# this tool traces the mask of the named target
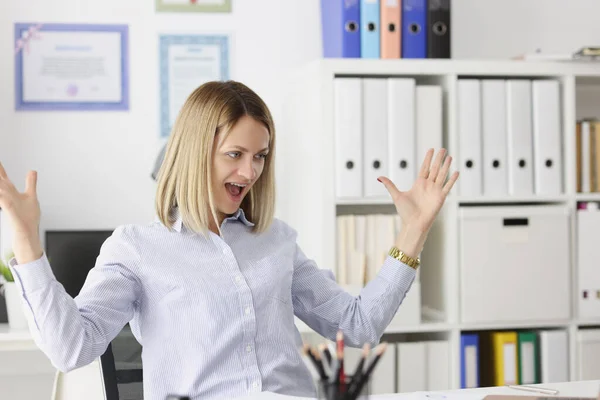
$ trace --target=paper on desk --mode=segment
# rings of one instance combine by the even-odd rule
[[[315,400],[315,398],[299,397],[292,396],[288,395],[284,395],[271,392],[261,392],[247,396],[237,397],[232,400]]]
[[[433,392],[421,391],[420,392],[374,395],[369,396],[369,399],[378,400],[482,400],[488,393],[473,393],[449,392],[437,391]]]

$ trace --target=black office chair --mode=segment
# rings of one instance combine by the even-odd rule
[[[100,358],[104,383],[106,394],[106,400],[143,400],[143,373],[141,355],[141,347],[131,332],[129,326],[126,326],[109,345],[106,351]]]

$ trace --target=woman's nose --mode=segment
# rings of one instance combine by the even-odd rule
[[[243,166],[241,167],[239,172],[241,176],[248,180],[254,180],[256,176],[256,171],[253,166],[252,162],[245,162]]]

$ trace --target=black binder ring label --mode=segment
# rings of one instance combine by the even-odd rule
[[[421,31],[421,26],[417,23],[412,23],[411,25],[410,23],[409,29],[411,33],[416,34]]]
[[[354,21],[350,21],[348,22],[347,22],[345,27],[346,31],[351,32],[355,32],[357,29],[358,24]]]

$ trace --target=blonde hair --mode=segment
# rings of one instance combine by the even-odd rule
[[[254,223],[253,232],[263,232],[272,223],[275,206],[275,175],[274,166],[275,144],[275,131],[272,116],[264,101],[253,91],[242,83],[231,81],[213,81],[202,85],[192,92],[183,105],[174,124],[166,149],[164,158],[158,174],[155,210],[161,222],[170,229],[174,221],[173,211],[176,206],[186,228],[198,233],[206,234],[211,220],[218,221],[212,188],[212,153],[215,136],[220,133],[227,135],[230,129],[244,116],[248,116],[264,124],[269,133],[269,153],[266,158],[262,173],[242,202],[241,207],[249,221]]]

